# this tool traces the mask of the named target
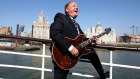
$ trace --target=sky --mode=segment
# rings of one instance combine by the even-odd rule
[[[140,0],[76,0],[74,1],[78,4],[79,10],[79,14],[76,20],[80,25],[82,30],[85,32],[86,29],[91,29],[91,27],[96,27],[97,23],[99,22],[104,30],[107,27],[111,27],[111,29],[115,29],[117,36],[121,36],[125,34],[123,33],[132,34],[133,32],[131,26],[135,25],[134,31],[136,36],[137,29],[135,28],[138,27],[138,32],[140,35]],[[38,19],[41,11],[43,11],[44,15],[44,19],[48,18],[48,22],[49,20],[50,24],[53,23],[55,14],[59,12],[64,13],[64,8],[65,4],[73,0],[0,0],[0,26],[12,26],[12,31],[15,35],[17,24],[21,25],[25,25],[25,31],[29,33],[29,32],[34,21],[38,22],[37,21]]]

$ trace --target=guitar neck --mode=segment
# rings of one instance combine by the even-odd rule
[[[93,36],[93,38],[85,41],[81,43],[81,48],[84,48],[88,45],[92,43],[93,43],[93,41],[97,38],[99,38],[105,34],[107,33],[105,32],[102,33],[96,36]]]

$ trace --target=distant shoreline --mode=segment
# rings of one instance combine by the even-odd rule
[[[115,44],[100,44],[102,45],[111,46],[109,45],[113,46],[124,47],[140,47],[140,43],[117,43]]]

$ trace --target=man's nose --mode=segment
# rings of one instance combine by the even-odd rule
[[[74,7],[78,10],[79,11],[78,7]]]

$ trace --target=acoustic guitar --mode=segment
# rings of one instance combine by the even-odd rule
[[[93,43],[96,38],[100,38],[102,36],[106,34],[110,34],[109,33],[111,30],[111,28],[107,28],[104,30],[106,31],[96,36],[92,36],[94,37],[91,39],[89,39],[85,41],[82,40],[84,36],[84,34],[82,34],[78,35],[75,39],[70,39],[72,38],[65,37],[68,41],[72,43],[72,45],[76,47],[79,51],[79,55],[76,57],[69,52],[65,55],[64,56],[58,48],[57,48],[55,44],[53,46],[53,50],[52,51],[54,52],[52,52],[54,60],[59,67],[65,70],[68,70],[72,68],[78,63],[79,59],[82,55],[85,55],[89,53],[90,51],[90,49],[86,49],[86,46],[92,43]]]

